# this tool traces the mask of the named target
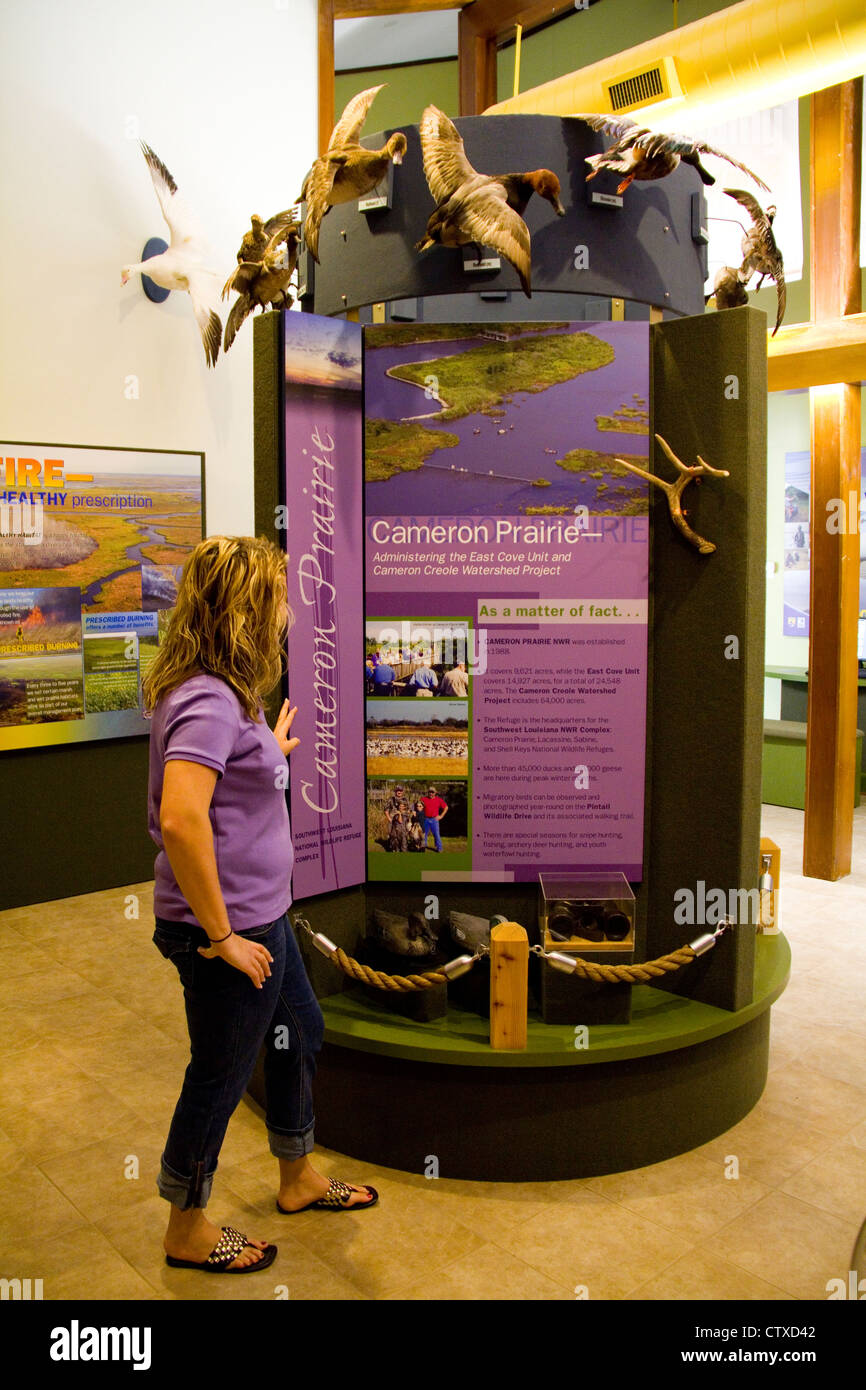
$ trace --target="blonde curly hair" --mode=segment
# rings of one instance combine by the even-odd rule
[[[219,677],[232,688],[249,717],[257,722],[260,700],[280,682],[286,635],[293,619],[287,597],[286,575],[287,555],[267,538],[211,536],[200,542],[191,553],[183,569],[177,600],[163,641],[141,684],[145,713],[152,712],[161,697],[191,676],[203,672]]]

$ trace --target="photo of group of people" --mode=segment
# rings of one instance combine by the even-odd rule
[[[379,621],[366,624],[365,692],[370,697],[468,698],[469,688],[468,659],[468,624],[460,621],[449,623],[397,620]]]
[[[470,728],[469,623],[464,619],[417,619],[368,620],[365,635],[366,747],[369,870],[371,876],[405,878],[424,875],[424,862],[432,854],[448,855],[448,867],[460,868],[469,860]]]
[[[398,782],[392,779],[368,782],[368,850],[392,854],[415,853],[466,853],[468,846],[468,801],[466,781],[430,783],[420,780]]]

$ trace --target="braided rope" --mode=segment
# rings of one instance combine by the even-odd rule
[[[696,953],[691,946],[685,946],[653,961],[634,964],[611,965],[593,963],[579,957],[574,958],[575,968],[574,975],[598,983],[632,983],[647,982],[664,974],[676,971],[696,959]]]
[[[574,957],[575,967],[574,974],[596,983],[636,983],[647,982],[664,974],[674,972],[696,959],[696,953],[691,946],[685,946],[652,961],[635,964],[610,965],[594,963],[579,957]],[[391,975],[361,964],[338,947],[332,960],[347,976],[370,986],[392,992],[405,993],[424,990],[448,982],[447,977],[441,970],[432,970],[423,974]]]
[[[404,993],[429,989],[437,985],[447,983],[447,977],[439,970],[432,970],[423,974],[413,974],[408,976],[391,975],[364,965],[355,960],[338,947],[332,960],[346,975],[365,984],[388,991]]]

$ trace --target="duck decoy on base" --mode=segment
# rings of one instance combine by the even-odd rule
[[[219,297],[219,282],[215,272],[205,264],[206,248],[186,206],[178,193],[176,182],[164,164],[150,147],[140,142],[162,213],[171,233],[171,241],[166,251],[136,264],[124,265],[121,274],[121,285],[125,285],[133,273],[142,272],[165,290],[180,290],[188,293],[200,331],[208,366],[215,366],[219,352],[222,334],[222,324],[216,309]]]
[[[534,193],[550,202],[558,216],[565,216],[565,210],[560,201],[560,183],[557,175],[547,169],[487,176],[475,170],[466,157],[462,139],[452,121],[437,107],[430,104],[423,113],[420,130],[425,175],[437,208],[429,218],[425,235],[414,247],[421,252],[436,244],[453,247],[475,245],[480,263],[482,246],[488,246],[501,254],[515,267],[526,296],[531,297],[531,260],[530,235],[522,215]]]

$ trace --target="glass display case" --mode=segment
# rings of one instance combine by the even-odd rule
[[[587,954],[591,952],[614,952],[633,953],[634,946],[635,899],[628,882],[621,872],[539,873],[539,924],[543,950]]]

